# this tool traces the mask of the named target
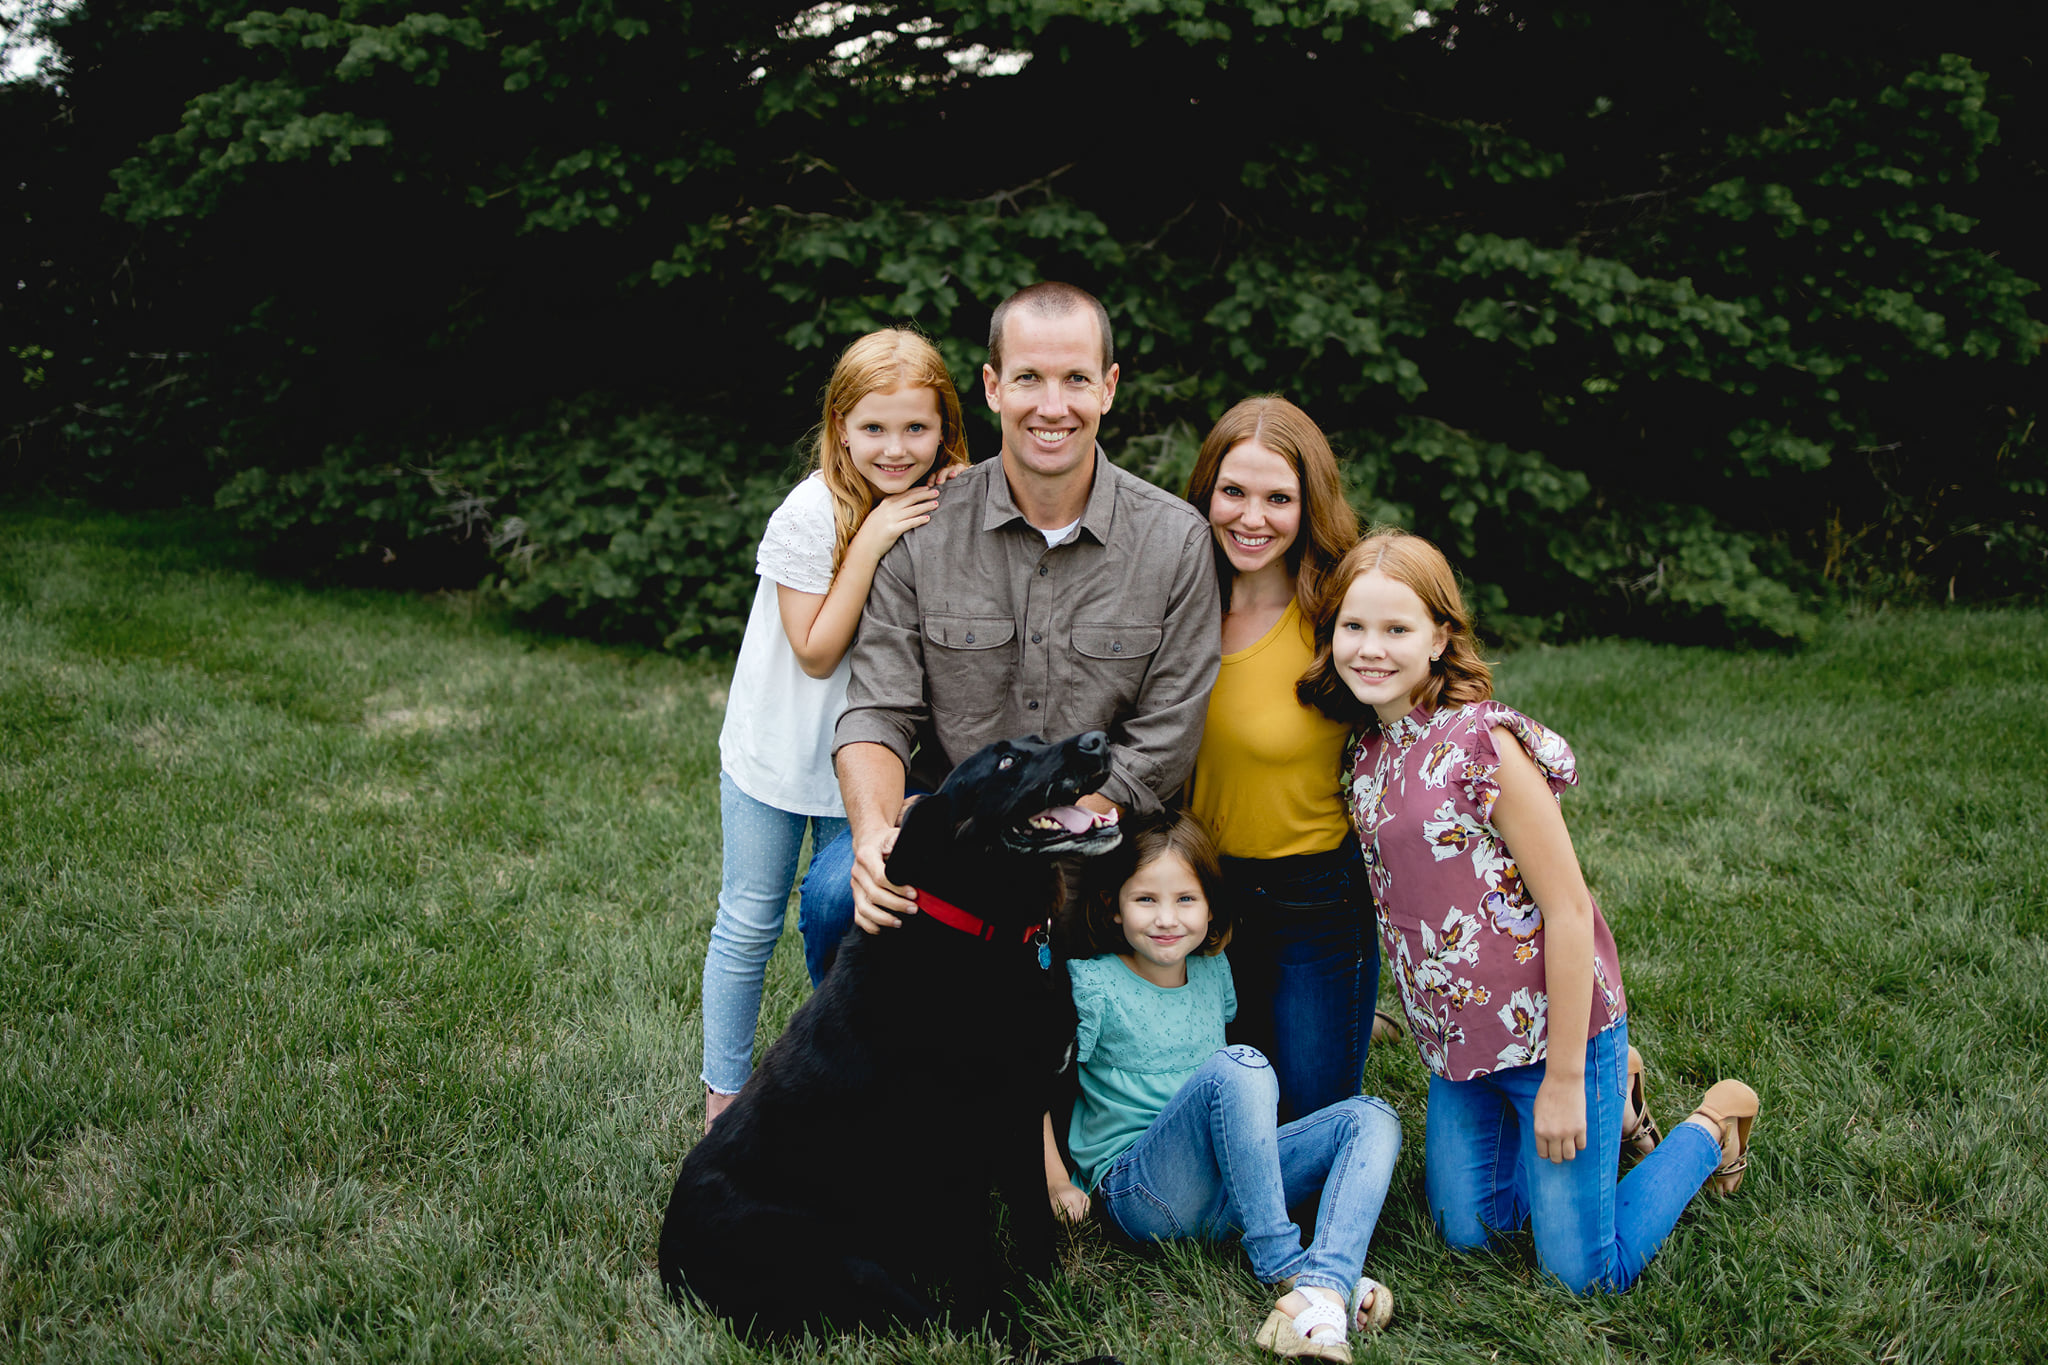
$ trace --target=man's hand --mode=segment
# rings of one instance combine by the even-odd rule
[[[1557,1163],[1573,1160],[1587,1144],[1587,1127],[1584,1076],[1570,1077],[1546,1073],[1537,1093],[1534,1109],[1535,1138],[1539,1157]]]
[[[856,841],[854,862],[850,879],[853,893],[855,921],[864,932],[874,934],[885,928],[901,928],[900,915],[917,913],[914,889],[896,885],[888,880],[885,872],[886,860],[898,837],[899,827],[890,825],[878,828],[868,839]]]
[[[1108,815],[1122,815],[1115,803],[1097,793],[1090,793],[1079,798],[1075,804],[1082,808],[1097,814]]]

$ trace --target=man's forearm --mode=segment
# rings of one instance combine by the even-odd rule
[[[885,745],[871,742],[853,742],[840,747],[834,759],[853,842],[859,847],[877,829],[894,826],[901,813],[905,781],[905,768],[895,752]]]

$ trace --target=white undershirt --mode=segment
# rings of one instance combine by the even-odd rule
[[[1034,527],[1045,537],[1048,548],[1054,547],[1071,533],[1080,525],[1082,518],[1078,518],[1060,528],[1049,530]]]

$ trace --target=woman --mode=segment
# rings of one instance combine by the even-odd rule
[[[1308,415],[1282,397],[1244,399],[1222,416],[1203,443],[1185,496],[1211,523],[1222,603],[1222,668],[1211,696],[1188,807],[1210,832],[1223,856],[1224,880],[1238,926],[1231,950],[1240,1007],[1229,1040],[1254,1045],[1273,1060],[1279,1081],[1282,1121],[1314,1112],[1357,1093],[1370,1035],[1380,962],[1357,841],[1351,833],[1338,782],[1348,727],[1298,703],[1294,686],[1316,654],[1308,619],[1322,579],[1359,538],[1357,517],[1344,499],[1338,464],[1325,437]]]

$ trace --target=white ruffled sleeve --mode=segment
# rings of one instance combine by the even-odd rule
[[[822,595],[828,591],[832,578],[832,553],[835,536],[831,496],[822,479],[812,474],[797,485],[771,517],[757,550],[757,573],[775,582],[801,592]]]

